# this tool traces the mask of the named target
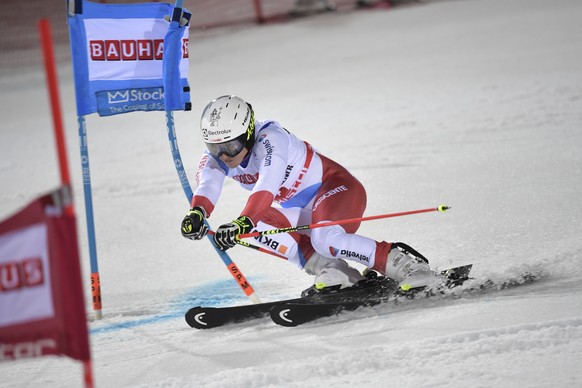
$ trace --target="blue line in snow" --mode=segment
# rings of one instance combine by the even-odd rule
[[[164,314],[131,321],[121,322],[109,325],[103,327],[95,328],[90,330],[90,334],[97,334],[109,332],[141,326],[149,324],[157,323],[168,320],[177,318],[181,316],[183,317],[183,313],[173,313],[171,314]]]
[[[114,323],[104,326],[90,329],[90,334],[99,334],[164,322],[165,321],[176,319],[184,319],[185,312],[192,307],[201,305],[213,307],[237,303],[246,298],[236,283],[231,279],[225,279],[219,281],[208,283],[204,285],[195,287],[174,300],[167,303],[167,311],[154,315],[144,316],[143,318]],[[252,280],[252,283],[256,282],[256,278]]]

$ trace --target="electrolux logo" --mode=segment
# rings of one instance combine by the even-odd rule
[[[224,130],[219,130],[213,131],[209,130],[207,131],[207,135],[213,136],[229,134],[232,132],[230,129],[222,129]]]

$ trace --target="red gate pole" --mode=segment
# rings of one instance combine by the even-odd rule
[[[265,19],[262,11],[261,0],[255,0],[253,1],[254,5],[256,17],[256,20],[258,24],[261,24],[265,22]]]
[[[58,158],[60,174],[62,185],[71,190],[70,178],[64,133],[64,129],[59,93],[55,60],[50,23],[48,19],[41,19],[38,24],[43,53],[44,63],[52,115],[53,126]],[[69,206],[67,206],[66,211],[69,215],[74,215],[74,211],[73,202],[71,201]]]
[[[42,19],[38,21],[38,26],[43,54],[45,71],[46,75],[53,120],[53,126],[58,156],[60,174],[62,185],[69,190],[69,195],[71,195],[71,189],[70,178],[64,133],[64,128],[61,110],[57,76],[50,23],[48,19]],[[83,379],[85,388],[94,388],[94,382],[92,368],[92,362],[90,357],[86,360],[82,360],[83,372]],[[74,211],[73,200],[65,208],[65,212],[74,217]]]

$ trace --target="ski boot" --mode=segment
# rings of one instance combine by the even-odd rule
[[[349,266],[347,262],[341,259],[332,259],[324,257],[315,252],[308,261],[304,268],[307,273],[311,275],[315,275],[314,284],[310,287],[301,293],[302,297],[316,294],[337,292],[345,288],[350,287],[359,282],[366,279],[357,269]]]
[[[427,290],[437,289],[446,283],[448,279],[444,275],[437,273],[430,269],[427,259],[422,255],[408,245],[401,243],[393,243],[387,256],[386,265],[384,269],[379,269],[379,271],[398,283],[398,290],[401,292],[414,292],[422,289]]]

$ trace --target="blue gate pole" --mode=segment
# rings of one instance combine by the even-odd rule
[[[91,285],[93,309],[95,313],[95,318],[99,320],[102,319],[102,304],[96,245],[94,221],[90,172],[89,156],[87,138],[85,117],[81,115],[78,118],[78,128],[80,148],[82,176],[86,217],[91,271]]]
[[[186,174],[181,157],[175,133],[175,127],[173,117],[173,113],[170,111],[166,111],[166,121],[168,133],[168,138],[176,170],[184,192],[189,203],[192,201],[193,193]],[[260,300],[255,293],[253,288],[239,269],[226,252],[218,249],[210,234],[207,234],[207,237],[229,271],[247,296],[255,303],[260,303]],[[209,229],[212,230],[206,219],[205,222]]]
[[[181,51],[177,45],[176,32],[181,28],[185,26],[182,23],[184,15],[183,8],[183,0],[176,0],[175,5],[170,20],[170,26],[164,42],[163,70],[164,86],[166,109],[166,117],[167,131],[175,167],[188,202],[191,204],[193,193],[188,181],[179,150],[175,132],[175,127],[172,109],[175,107],[168,101],[171,99],[170,90],[175,91],[180,85],[176,81],[180,78],[179,63],[179,59],[182,55],[176,55]],[[219,250],[210,235],[206,235],[233,277],[237,282],[247,296],[255,303],[261,302],[242,273],[232,261],[227,253]],[[206,220],[206,225],[210,228]]]

